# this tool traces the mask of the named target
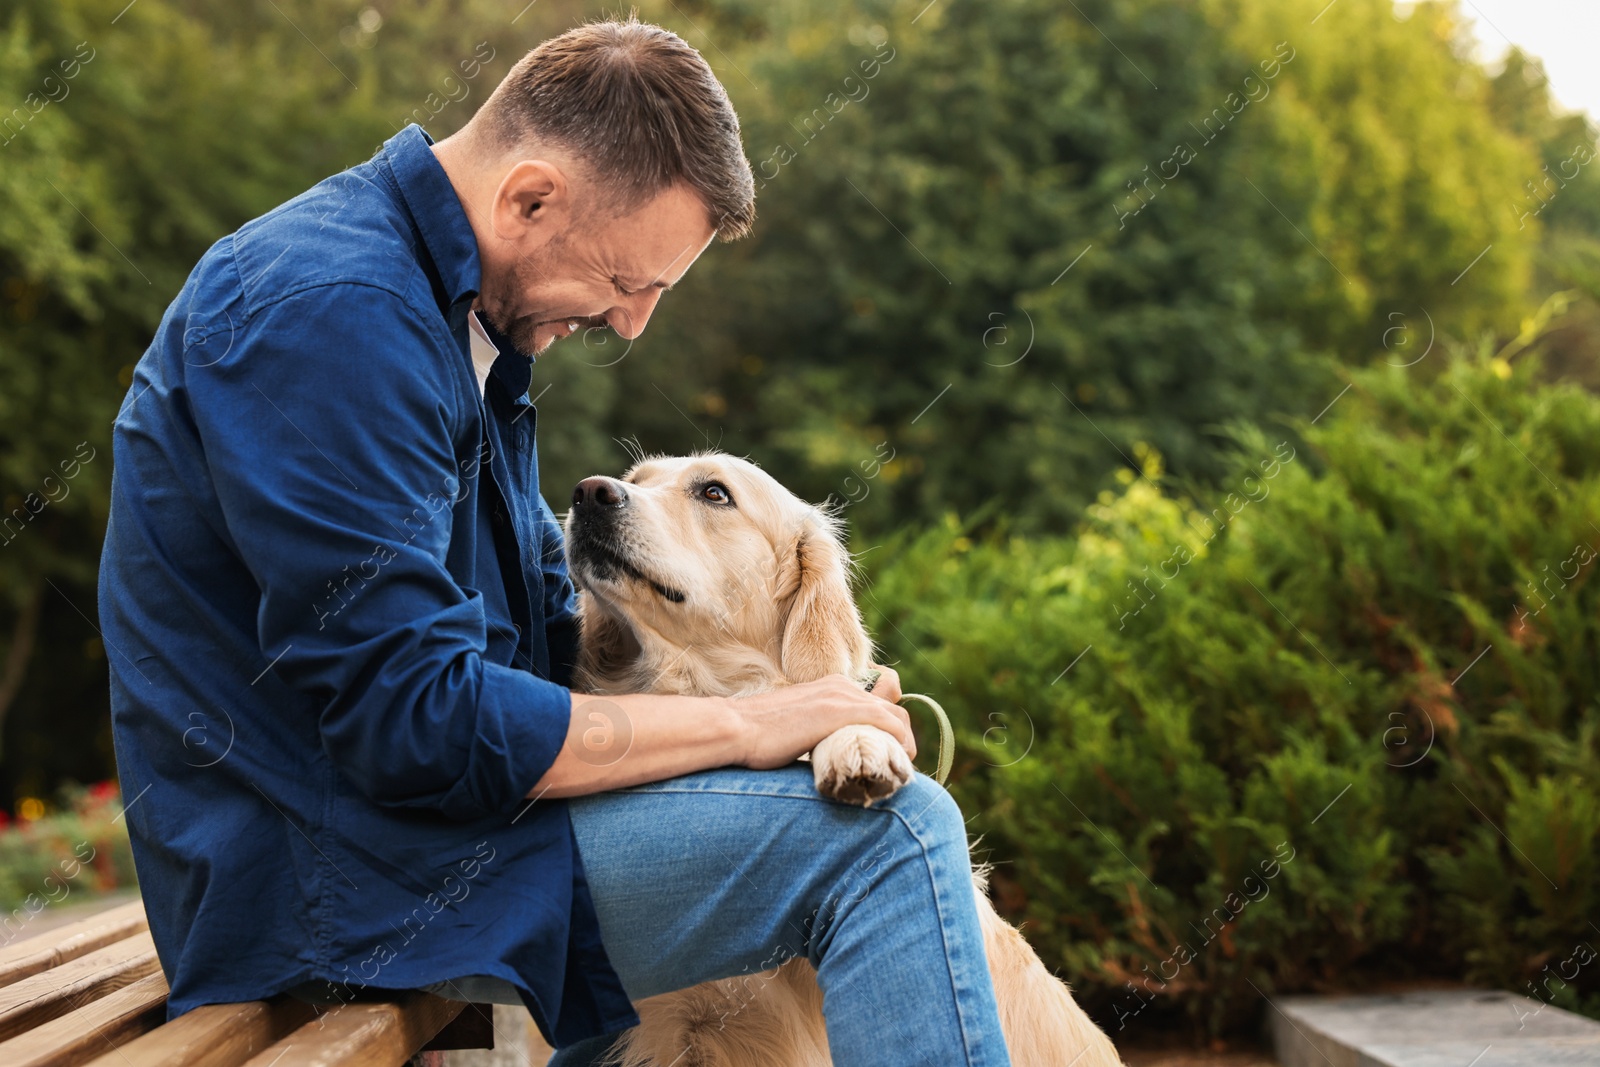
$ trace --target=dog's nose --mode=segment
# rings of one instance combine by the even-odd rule
[[[622,484],[611,478],[602,476],[593,476],[580,481],[575,488],[572,499],[573,506],[593,505],[620,507],[626,503],[627,493]]]

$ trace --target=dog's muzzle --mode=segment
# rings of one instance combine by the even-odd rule
[[[609,477],[593,476],[580,481],[574,489],[568,551],[573,560],[598,579],[614,579],[619,573],[648,585],[665,599],[673,603],[683,603],[686,598],[684,593],[644,574],[630,558],[621,541],[626,532],[618,528],[627,513],[629,494],[625,484]]]

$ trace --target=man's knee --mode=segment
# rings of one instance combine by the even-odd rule
[[[950,791],[945,787],[924,774],[914,774],[908,783],[901,786],[883,806],[893,809],[919,837],[955,838],[966,843],[966,820]]]
[[[966,827],[961,811],[948,792],[926,775],[917,775],[888,799],[875,804],[851,822],[861,833],[834,839],[850,866],[828,884],[826,900],[808,921],[808,934],[820,933],[822,938],[808,937],[813,964],[817,963],[839,918],[870,898],[894,902],[917,898],[908,888],[913,882],[926,892],[928,879],[969,885],[970,873]],[[892,882],[906,891],[879,898],[873,890]]]
[[[964,816],[951,794],[931,777],[918,773],[883,805],[893,811],[917,840],[927,849],[956,847],[965,853],[968,843]]]

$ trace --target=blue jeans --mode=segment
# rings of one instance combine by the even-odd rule
[[[892,796],[868,809],[827,800],[817,793],[808,763],[775,770],[719,769],[571,800],[571,817],[610,960],[633,1001],[712,980],[757,972],[802,954],[816,967],[832,1060],[840,1067],[1009,1067],[975,906],[965,825],[959,809],[946,791],[921,773]],[[582,1067],[598,1060],[611,1043],[602,1037],[559,1050],[549,1067]]]

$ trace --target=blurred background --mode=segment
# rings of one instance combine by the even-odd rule
[[[1108,1030],[1222,1042],[1259,1024],[1265,993],[1436,979],[1493,985],[1600,1018],[1595,944],[1600,944],[1600,583],[1600,165],[1587,107],[1600,107],[1592,14],[1584,5],[1326,0],[667,0],[637,9],[702,50],[738,107],[759,186],[756,234],[710,251],[632,345],[601,332],[559,343],[534,368],[544,487],[557,508],[580,476],[623,471],[631,448],[678,453],[714,446],[755,459],[804,496],[838,504],[863,565],[860,600],[888,662],[953,712],[960,742],[953,779],[1003,908]],[[129,884],[107,715],[107,651],[96,632],[95,580],[111,470],[109,425],[164,308],[210,243],[419,122],[437,139],[459,128],[524,51],[577,22],[617,10],[565,0],[400,3],[353,0],[7,0],[0,22],[0,800],[0,908],[26,909],[59,858],[92,841],[98,858],[70,883],[85,898]]]

